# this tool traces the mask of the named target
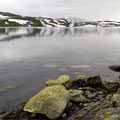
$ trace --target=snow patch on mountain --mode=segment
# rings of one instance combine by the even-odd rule
[[[22,25],[26,24],[31,21],[26,20],[16,19],[8,19],[8,21],[13,22],[15,22]]]
[[[6,22],[4,23],[8,25],[10,23]]]
[[[1,13],[0,15],[0,19],[6,19],[10,17],[7,16],[3,16]]]
[[[84,19],[83,19],[75,17],[70,16],[68,17],[64,18],[68,20],[67,21],[72,23],[81,22],[88,22]]]

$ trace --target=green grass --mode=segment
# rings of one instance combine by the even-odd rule
[[[22,25],[18,23],[13,21],[12,23],[12,21],[8,21],[8,19],[0,19],[0,27],[15,27],[19,26],[17,27],[22,26],[27,26],[31,25],[31,26],[36,27],[36,26],[39,27],[43,27],[42,23],[40,21],[33,17],[29,17],[15,16],[11,16],[10,19],[15,19],[26,20],[31,21],[27,23],[23,25]],[[5,24],[5,22],[9,23],[10,24]],[[6,14],[5,13],[5,15],[6,15]],[[31,23],[32,21],[32,24]]]

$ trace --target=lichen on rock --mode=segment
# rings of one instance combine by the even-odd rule
[[[56,118],[60,117],[64,110],[69,100],[69,92],[66,90],[64,86],[60,85],[55,85],[57,86],[53,86],[47,87],[40,92],[32,98],[31,98],[29,102],[25,105],[24,110],[25,111],[33,113],[45,114],[48,118],[52,119],[56,119]]]
[[[62,85],[67,88],[69,87],[72,82],[70,79],[70,77],[66,75],[62,75],[55,80],[49,80],[46,82],[46,86],[51,86],[58,85]]]

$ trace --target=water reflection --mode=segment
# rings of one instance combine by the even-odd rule
[[[34,36],[45,37],[60,36],[73,36],[80,35],[89,34],[93,33],[91,34],[95,34],[102,35],[100,34],[109,35],[112,33],[119,33],[120,35],[120,28],[36,28],[38,29],[34,28],[0,28],[0,41],[7,41],[16,39],[24,37],[29,37]]]
[[[120,29],[118,28],[59,28],[0,28],[0,97],[0,102],[1,104],[0,109],[2,108],[7,109],[12,108],[25,101],[38,92],[45,86],[45,81],[48,79],[56,79],[59,75],[64,74],[70,75],[72,79],[75,79],[78,74],[88,75],[95,74],[101,74],[103,80],[108,79],[118,79],[119,73],[114,72],[106,68],[112,64],[118,64],[120,57],[120,48],[119,46],[120,42],[119,38],[120,34]]]

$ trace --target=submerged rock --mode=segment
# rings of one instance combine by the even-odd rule
[[[77,80],[73,81],[71,86],[74,88],[78,89],[80,87],[96,87],[100,85],[101,85],[101,78],[99,74],[96,75],[88,76],[79,75],[77,78]]]
[[[120,94],[114,94],[112,98],[113,103],[115,107],[120,107]]]
[[[114,71],[120,72],[120,64],[116,65],[114,65],[107,67],[110,69]]]
[[[95,65],[105,66],[110,65],[110,63],[100,62],[94,62]]]
[[[56,119],[61,116],[69,100],[69,93],[65,88],[64,86],[60,85],[55,85],[57,86],[53,86],[47,87],[40,92],[32,98],[31,98],[29,102],[25,105],[24,110],[25,111],[33,113],[37,113],[44,114],[49,118],[52,119]]]
[[[95,116],[92,120],[120,120],[120,107],[116,108],[108,108],[99,110]]]
[[[65,72],[68,70],[64,68],[58,68],[58,70]]]
[[[58,85],[62,85],[66,87],[67,89],[69,87],[72,82],[70,79],[70,77],[66,75],[63,75],[61,76],[55,80],[49,80],[46,82],[46,86],[51,86]]]
[[[120,81],[118,80],[107,80],[103,82],[102,81],[102,85],[106,90],[111,91],[117,91],[117,90],[120,86]]]
[[[22,82],[18,83],[5,86],[0,88],[0,92],[2,92],[6,91],[10,89],[14,89],[20,85],[24,83]]]
[[[73,65],[70,67],[77,69],[88,69],[92,67],[88,65],[87,65]]]
[[[44,67],[53,68],[59,67],[57,66],[59,65],[48,64],[44,64]]]

